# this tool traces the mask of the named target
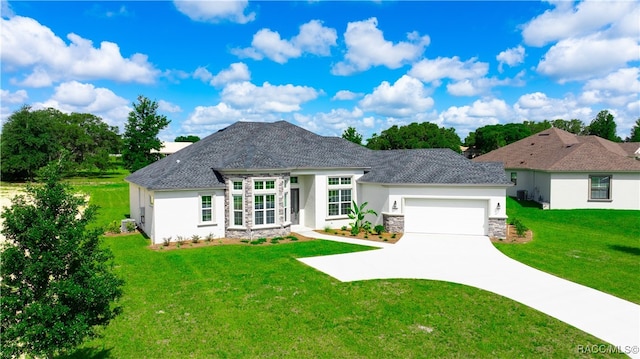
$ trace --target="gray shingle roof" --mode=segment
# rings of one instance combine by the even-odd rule
[[[369,182],[390,183],[494,184],[508,184],[503,169],[490,165],[474,163],[448,149],[423,150],[373,151],[340,138],[320,136],[284,121],[273,123],[238,122],[203,139],[128,176],[125,180],[153,190],[176,189],[213,188],[224,186],[217,171],[252,170],[279,169],[283,170],[335,168],[360,168],[369,172],[360,180]]]
[[[373,165],[371,171],[363,176],[359,181],[364,182],[411,184],[502,184],[506,185],[510,184],[500,163],[486,163],[478,164],[473,162],[449,149],[409,149],[405,150],[372,151]]]

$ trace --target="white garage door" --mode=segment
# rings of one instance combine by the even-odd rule
[[[487,227],[487,200],[431,199],[406,198],[405,201],[405,232],[424,233],[447,234],[484,235],[488,234]]]

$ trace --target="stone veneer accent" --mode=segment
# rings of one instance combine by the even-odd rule
[[[225,235],[228,238],[243,239],[253,239],[265,237],[285,236],[291,234],[290,224],[283,225],[284,221],[284,181],[290,179],[290,173],[258,173],[256,174],[227,174],[223,175],[226,184],[224,204],[225,210],[225,224],[226,222]],[[276,182],[276,222],[281,224],[253,229],[253,181],[257,178],[273,178]],[[244,212],[244,228],[229,228],[233,221],[233,217],[231,213],[231,206],[233,181],[242,180],[243,184]]]
[[[383,224],[387,232],[394,233],[400,233],[404,232],[404,214],[398,213],[382,213],[383,219]]]
[[[488,233],[489,237],[497,238],[502,239],[506,239],[507,233],[507,218],[489,218],[489,228]]]

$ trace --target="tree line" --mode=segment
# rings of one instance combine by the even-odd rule
[[[463,142],[453,128],[442,128],[435,124],[426,122],[422,123],[413,123],[403,126],[395,125],[383,131],[379,135],[375,133],[363,144],[363,136],[357,132],[354,127],[349,127],[342,133],[342,138],[375,150],[382,150],[416,148],[449,148],[457,152],[461,152],[461,145],[471,148],[475,154],[483,154],[517,141],[552,127],[558,128],[579,135],[595,135],[616,142],[623,142],[617,134],[617,127],[613,115],[607,110],[602,110],[597,115],[588,125],[578,119],[565,120],[561,119],[539,121],[525,121],[521,123],[515,123],[488,125],[478,128],[468,134]],[[625,138],[625,142],[640,142],[640,117],[633,126],[630,137]]]
[[[66,175],[72,175],[84,171],[95,171],[102,173],[116,166],[113,156],[121,156],[124,167],[133,172],[157,160],[157,154],[151,153],[152,149],[159,150],[162,146],[157,134],[171,123],[166,117],[157,113],[158,105],[156,101],[152,101],[144,96],[138,96],[137,102],[133,103],[133,110],[129,113],[124,133],[120,135],[118,127],[110,126],[99,117],[88,113],[75,113],[67,114],[52,108],[34,110],[31,106],[26,105],[10,115],[2,127],[2,140],[0,146],[1,175],[3,180],[16,181],[33,180],[39,170],[54,160],[61,164],[61,171]],[[199,140],[198,136],[189,135],[176,137],[175,142],[195,142]]]

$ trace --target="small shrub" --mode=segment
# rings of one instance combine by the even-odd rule
[[[369,221],[365,221],[363,225],[362,224],[362,229],[366,232],[371,232],[372,226],[371,222]]]
[[[191,242],[195,244],[199,242],[201,238],[200,237],[199,235],[195,234],[191,237]]]
[[[368,239],[369,238],[367,233],[364,234],[364,239]]]
[[[270,243],[275,244],[279,243],[279,239],[277,239],[281,237],[275,237],[270,239]]]
[[[289,236],[285,237],[291,241],[298,241],[298,238],[296,236],[292,235],[287,235]]]
[[[359,234],[360,230],[360,228],[353,226],[355,227],[351,227],[350,232],[351,236],[357,236]]]
[[[380,225],[376,225],[373,230],[378,235],[379,235],[385,232],[385,228],[384,225],[378,224]]]
[[[172,238],[171,236],[167,237],[164,237],[162,240],[162,245],[166,247],[167,246],[169,246]]]
[[[396,233],[392,233],[391,236],[392,239],[395,239],[396,237]]]
[[[109,223],[106,228],[106,232],[111,233],[119,233],[121,232],[121,228],[119,222],[117,221],[113,221]]]
[[[249,240],[247,239],[241,239],[240,242],[245,243],[249,243]]]
[[[213,233],[210,233],[206,235],[204,239],[207,242],[212,242],[215,237]]]
[[[342,226],[341,229],[342,231],[346,231],[347,230],[347,226]]]
[[[136,230],[136,226],[137,227],[135,222],[126,222],[126,223],[125,227],[127,232],[134,232]]]
[[[185,240],[186,239],[182,236],[177,236],[176,239],[176,245],[179,246],[183,244],[184,244]]]
[[[331,232],[331,227],[327,225],[327,226],[324,227],[324,232],[329,233]]]
[[[528,229],[519,219],[515,218],[513,218],[510,224],[514,226],[516,230],[518,237],[524,237]]]
[[[262,237],[257,239],[249,242],[251,243],[249,244],[256,245],[261,244],[266,242],[267,240],[266,238]]]

